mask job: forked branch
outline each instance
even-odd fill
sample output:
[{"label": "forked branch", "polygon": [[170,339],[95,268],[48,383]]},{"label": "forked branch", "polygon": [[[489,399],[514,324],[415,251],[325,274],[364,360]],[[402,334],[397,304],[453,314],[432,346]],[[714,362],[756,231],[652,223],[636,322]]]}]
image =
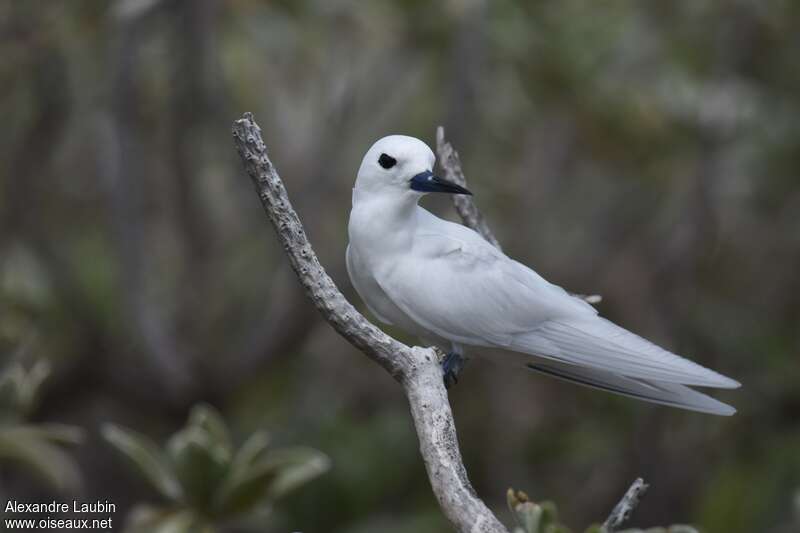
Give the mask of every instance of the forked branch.
[{"label": "forked branch", "polygon": [[249,112],[233,125],[234,142],[270,220],[296,274],[308,296],[323,316],[340,335],[390,373],[402,386],[408,400],[420,444],[420,449],[432,488],[442,510],[457,531],[464,533],[508,533],[506,529],[477,496],[467,477],[458,445],[455,427],[446,391],[444,387],[438,353],[434,349],[407,346],[388,336],[364,318],[344,297],[319,262],[306,236],[302,225],[288,198],[284,185],[270,160],[258,126]]}]

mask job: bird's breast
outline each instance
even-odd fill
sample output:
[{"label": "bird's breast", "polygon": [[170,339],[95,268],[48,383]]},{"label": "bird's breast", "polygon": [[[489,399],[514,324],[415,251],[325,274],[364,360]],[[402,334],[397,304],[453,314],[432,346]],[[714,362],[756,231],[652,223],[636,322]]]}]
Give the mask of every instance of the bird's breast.
[{"label": "bird's breast", "polygon": [[416,325],[386,294],[377,280],[379,273],[380,266],[368,261],[363,254],[359,252],[358,248],[351,243],[347,250],[347,267],[349,276],[356,291],[372,313],[382,322],[400,327],[410,332],[416,332]]}]

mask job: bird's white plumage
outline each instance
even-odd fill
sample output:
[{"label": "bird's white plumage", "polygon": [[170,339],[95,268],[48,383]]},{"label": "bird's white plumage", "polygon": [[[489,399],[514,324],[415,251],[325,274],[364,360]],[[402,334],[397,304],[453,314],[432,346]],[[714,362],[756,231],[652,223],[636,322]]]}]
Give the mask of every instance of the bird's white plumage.
[{"label": "bird's white plumage", "polygon": [[[732,414],[733,409],[684,385],[732,388],[739,383],[667,351],[597,315],[595,309],[502,253],[469,228],[439,218],[417,205],[421,194],[408,186],[413,175],[432,170],[434,157],[427,145],[411,137],[393,136],[379,140],[365,156],[358,174],[348,230],[347,268],[354,286],[371,311],[383,322],[393,324],[448,349],[469,345],[501,348],[526,354],[526,367],[589,386],[594,386],[647,401],[718,414]],[[398,161],[392,168],[384,168],[377,162],[382,153]]]}]

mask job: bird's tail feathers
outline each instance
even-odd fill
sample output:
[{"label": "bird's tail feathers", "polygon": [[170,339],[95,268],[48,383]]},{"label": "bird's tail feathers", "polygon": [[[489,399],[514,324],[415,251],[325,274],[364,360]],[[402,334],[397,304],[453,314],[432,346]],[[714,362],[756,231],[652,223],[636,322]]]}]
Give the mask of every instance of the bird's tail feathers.
[{"label": "bird's tail feathers", "polygon": [[683,385],[674,383],[644,380],[620,376],[605,371],[535,358],[529,358],[525,366],[531,370],[574,383],[623,395],[648,402],[711,414],[725,416],[733,415],[736,411],[733,407]]},{"label": "bird's tail feathers", "polygon": [[556,363],[565,363],[579,367],[585,367],[635,379],[657,382],[665,382],[684,385],[720,388],[736,388],[740,386],[738,382],[666,350],[600,317],[595,316],[588,318],[578,318],[547,321],[532,331],[515,336],[508,348],[515,351],[542,357]]}]

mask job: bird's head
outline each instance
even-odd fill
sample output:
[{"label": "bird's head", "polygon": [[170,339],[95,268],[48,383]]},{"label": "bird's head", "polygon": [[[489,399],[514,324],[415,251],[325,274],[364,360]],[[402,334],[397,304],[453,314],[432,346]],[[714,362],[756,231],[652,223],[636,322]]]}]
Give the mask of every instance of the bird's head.
[{"label": "bird's head", "polygon": [[454,194],[472,194],[469,190],[454,183],[434,175],[432,171],[435,161],[435,157],[431,149],[422,141],[413,137],[401,135],[392,135],[383,138],[374,143],[364,157],[358,172],[356,183],[357,189],[378,193],[410,194],[418,196],[431,192],[442,192]]}]

